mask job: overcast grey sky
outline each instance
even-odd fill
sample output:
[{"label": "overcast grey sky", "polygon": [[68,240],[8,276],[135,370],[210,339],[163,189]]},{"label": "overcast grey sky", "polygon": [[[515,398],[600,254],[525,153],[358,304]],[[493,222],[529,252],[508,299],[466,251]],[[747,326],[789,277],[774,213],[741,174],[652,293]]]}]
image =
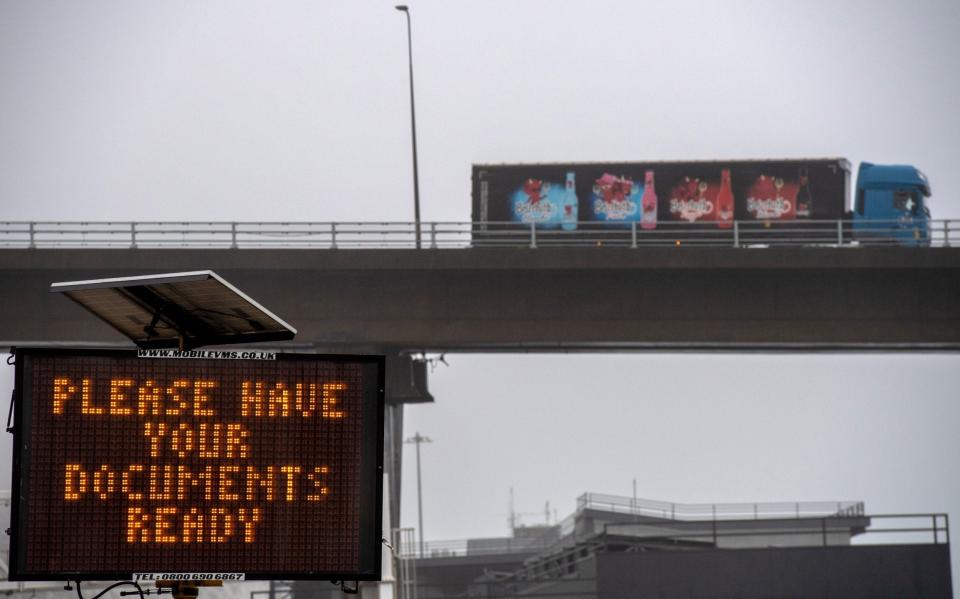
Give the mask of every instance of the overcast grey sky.
[{"label": "overcast grey sky", "polygon": [[[471,163],[844,156],[851,160],[916,164],[929,175],[934,193],[930,206],[935,218],[960,218],[960,120],[956,107],[960,91],[960,3],[953,1],[669,1],[412,1],[423,220],[468,220]],[[0,11],[0,220],[228,220],[395,221],[412,219],[406,22],[389,1],[2,1]],[[452,356],[430,379],[438,403],[407,409],[408,433],[418,429],[437,441],[423,450],[427,539],[505,534],[510,486],[519,512],[539,513],[548,499],[563,517],[581,491],[629,494],[634,477],[641,496],[683,502],[864,499],[870,512],[947,511],[960,522],[959,435],[960,358],[955,355],[620,355],[609,356]],[[404,525],[415,525],[414,480],[404,480]]]},{"label": "overcast grey sky", "polygon": [[[843,156],[855,161],[914,163],[929,174],[936,197],[931,204],[935,217],[960,217],[956,100],[960,93],[958,2],[828,1],[781,2],[471,1],[436,0],[412,4],[423,216],[425,220],[469,220],[469,168],[476,162]],[[389,1],[340,2],[148,1],[89,0],[82,2],[5,0],[0,7],[0,190],[6,219],[187,219],[406,220],[412,218],[405,19]]]}]

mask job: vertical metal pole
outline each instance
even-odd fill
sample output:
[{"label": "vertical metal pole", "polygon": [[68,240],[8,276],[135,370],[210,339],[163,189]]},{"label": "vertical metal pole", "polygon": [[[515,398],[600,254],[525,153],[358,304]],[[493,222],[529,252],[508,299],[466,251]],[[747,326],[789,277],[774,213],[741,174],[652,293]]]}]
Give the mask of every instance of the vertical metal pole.
[{"label": "vertical metal pole", "polygon": [[421,470],[419,433],[417,433],[415,438],[419,439],[416,445],[417,469],[417,487],[418,509],[418,523],[419,545],[419,556],[422,560],[424,552],[424,538],[423,529],[422,506]]},{"label": "vertical metal pole", "polygon": [[637,248],[637,232],[636,221],[631,221],[631,248]]},{"label": "vertical metal pole", "polygon": [[837,219],[837,242],[838,246],[843,246],[843,223],[842,219]]},{"label": "vertical metal pole", "polygon": [[950,247],[949,230],[949,220],[944,220],[943,228],[944,238],[944,247]]},{"label": "vertical metal pole", "polygon": [[131,221],[130,226],[131,242],[130,249],[136,249],[136,232],[135,223]]},{"label": "vertical metal pole", "polygon": [[933,528],[934,540],[934,545],[938,544],[938,530],[937,517],[934,513],[932,516],[931,514]]},{"label": "vertical metal pole", "polygon": [[436,222],[432,222],[430,226],[431,228],[431,248],[436,249],[437,245],[436,233]]},{"label": "vertical metal pole", "polygon": [[413,166],[414,186],[415,245],[418,250],[421,246],[419,189],[415,113],[414,88],[413,62],[412,57],[412,29],[410,13],[408,7],[404,5],[394,7],[406,15],[408,30],[408,52],[410,95]]},{"label": "vertical metal pole", "polygon": [[533,249],[537,249],[536,230],[536,224],[531,222],[530,227],[530,243],[529,247]]},{"label": "vertical metal pole", "polygon": [[29,224],[29,248],[33,249],[36,247],[35,240],[35,224],[32,220]]},{"label": "vertical metal pole", "polygon": [[337,233],[337,227],[336,223],[331,223],[331,249],[337,249],[337,243],[336,239]]},{"label": "vertical metal pole", "polygon": [[238,247],[237,242],[237,223],[232,221],[231,226],[231,248],[235,249]]},{"label": "vertical metal pole", "polygon": [[740,248],[739,239],[739,221],[734,220],[733,226],[734,238],[734,248]]},{"label": "vertical metal pole", "polygon": [[423,529],[422,506],[421,468],[420,455],[420,445],[423,443],[429,443],[433,441],[430,438],[423,436],[417,431],[413,438],[406,439],[405,443],[416,443],[417,482],[418,519],[419,541],[419,557],[423,558],[424,550]]}]

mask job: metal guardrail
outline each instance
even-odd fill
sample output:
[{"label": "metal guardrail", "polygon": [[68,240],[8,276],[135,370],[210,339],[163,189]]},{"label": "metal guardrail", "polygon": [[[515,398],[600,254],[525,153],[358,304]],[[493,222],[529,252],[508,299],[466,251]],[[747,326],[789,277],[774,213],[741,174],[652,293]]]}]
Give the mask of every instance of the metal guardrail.
[{"label": "metal guardrail", "polygon": [[[636,224],[579,223],[576,230],[538,229],[535,225],[511,222],[421,222],[422,248],[434,249],[480,247],[555,247],[600,246],[639,248],[653,246],[757,247],[812,245],[837,246],[894,245],[915,243],[913,224],[891,221],[870,221],[818,220],[783,222],[734,221],[729,228],[718,228],[716,223],[659,223],[656,229],[644,229]],[[361,249],[416,248],[415,224],[410,222],[61,222],[50,221],[21,222],[0,222],[0,248],[210,248]],[[960,245],[960,219],[929,220],[927,231],[928,239],[919,239],[921,246],[946,247]]]},{"label": "metal guardrail", "polygon": [[861,519],[867,523],[855,535],[845,535],[846,541],[840,544],[872,545],[889,544],[950,544],[949,515],[944,513],[923,514],[895,514],[861,515],[842,517],[830,516],[818,518],[806,518],[774,521],[779,525],[792,521],[795,525],[764,530],[743,530],[716,528],[717,521],[698,522],[686,521],[670,523],[670,531],[647,524],[625,523],[606,523],[598,541],[602,545],[611,542],[611,537],[619,542],[640,543],[655,540],[681,541],[686,540],[706,542],[716,545],[719,539],[751,537],[776,537],[789,538],[793,536],[818,537],[818,541],[807,546],[831,546],[830,539],[838,532],[851,530],[849,523],[851,518]]},{"label": "metal guardrail", "polygon": [[811,502],[718,503],[704,504],[690,504],[666,502],[646,499],[590,493],[585,493],[577,498],[577,514],[586,509],[594,509],[610,512],[674,520],[741,520],[863,516],[865,507],[863,501]]},{"label": "metal guardrail", "polygon": [[[642,516],[667,520],[673,523],[757,520],[786,520],[795,519],[864,517],[865,509],[863,501],[684,504],[629,497],[591,493],[585,493],[578,497],[576,511],[557,525],[559,529],[555,535],[545,530],[542,536],[529,536],[435,541],[425,542],[423,557],[428,558],[544,552],[562,544],[584,540],[579,537],[591,537],[600,532],[605,524],[601,522],[596,530],[575,532],[577,519],[587,509],[609,513]],[[413,546],[402,546],[397,550],[401,556],[415,556],[420,548]]]},{"label": "metal guardrail", "polygon": [[524,554],[533,554],[547,551],[557,544],[556,537],[537,538],[533,537],[503,537],[501,538],[491,538],[429,541],[424,543],[424,551],[421,557],[418,544],[401,544],[397,552],[400,557],[435,558],[489,555]]},{"label": "metal guardrail", "polygon": [[[649,523],[605,522],[600,530],[580,538],[563,537],[559,540],[514,538],[488,539],[481,545],[473,545],[467,540],[426,542],[423,558],[446,558],[470,556],[548,553],[581,541],[605,545],[613,542],[642,544],[657,541],[675,542],[684,540],[716,544],[719,539],[771,537],[789,538],[793,536],[817,540],[801,546],[832,546],[838,543],[833,538],[842,531],[844,538],[850,539],[849,519],[863,519],[868,521],[852,540],[841,544],[868,545],[901,544],[950,544],[949,514],[941,513],[917,514],[887,514],[872,515],[858,514],[833,514],[820,517],[806,516],[765,519],[778,526],[770,529],[739,529],[716,526],[724,520],[679,520],[670,522],[667,528]],[[398,557],[421,558],[416,544],[398,547]],[[796,522],[795,527],[788,526],[788,522]],[[729,518],[726,522],[735,522],[735,518]]]}]

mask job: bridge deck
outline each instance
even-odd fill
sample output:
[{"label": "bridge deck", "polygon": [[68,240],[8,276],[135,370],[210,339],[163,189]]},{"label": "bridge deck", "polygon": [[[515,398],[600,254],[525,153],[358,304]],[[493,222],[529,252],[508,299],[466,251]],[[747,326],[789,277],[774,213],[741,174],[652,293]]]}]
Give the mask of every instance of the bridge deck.
[{"label": "bridge deck", "polygon": [[581,247],[577,248],[484,248],[433,250],[131,249],[0,249],[0,294],[4,307],[0,320],[0,343],[58,342],[120,342],[123,338],[66,300],[46,291],[51,282],[212,268],[300,330],[297,342],[326,350],[389,348],[455,351],[539,351],[681,349],[960,349],[960,248],[642,248]]}]

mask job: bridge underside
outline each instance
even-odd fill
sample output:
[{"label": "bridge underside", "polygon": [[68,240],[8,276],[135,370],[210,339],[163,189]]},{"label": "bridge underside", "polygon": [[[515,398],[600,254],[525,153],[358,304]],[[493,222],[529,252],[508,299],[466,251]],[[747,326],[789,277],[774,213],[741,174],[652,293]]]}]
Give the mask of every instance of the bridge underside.
[{"label": "bridge underside", "polygon": [[960,349],[960,248],[850,248],[770,249],[658,248],[638,250],[605,248],[550,249],[374,250],[0,250],[1,342],[117,342],[123,338],[64,298],[47,292],[50,282],[205,269],[213,269],[300,330],[295,345],[338,351],[378,350],[511,351],[766,349],[830,350],[841,349]]}]

